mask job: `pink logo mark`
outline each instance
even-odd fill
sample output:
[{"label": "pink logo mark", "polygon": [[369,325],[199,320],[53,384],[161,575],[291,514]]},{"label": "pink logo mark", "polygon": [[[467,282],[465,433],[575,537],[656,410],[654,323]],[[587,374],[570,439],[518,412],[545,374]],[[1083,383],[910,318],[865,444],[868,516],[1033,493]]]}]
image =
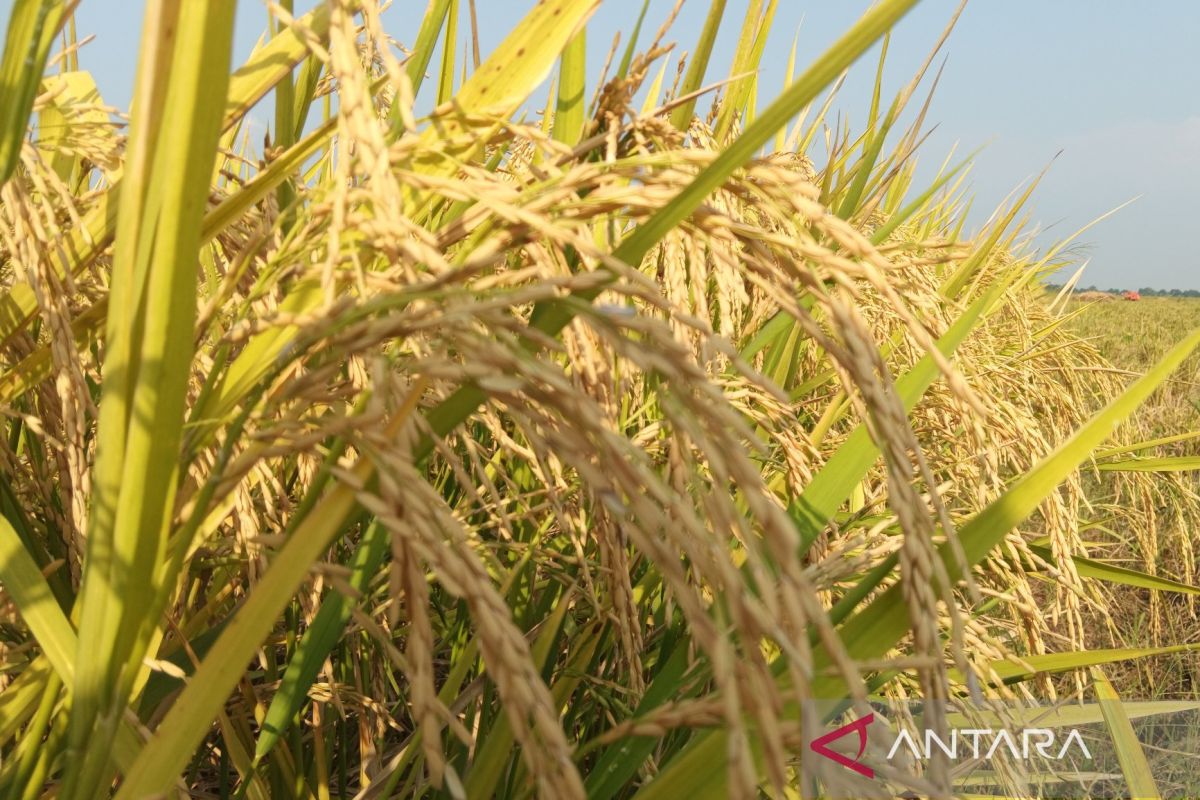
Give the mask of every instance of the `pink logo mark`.
[{"label": "pink logo mark", "polygon": [[[873,713],[842,726],[812,741],[810,746],[813,751],[827,758],[868,778],[874,778],[875,774],[873,769],[859,762],[865,750],[867,742],[867,733],[866,728],[874,721],[874,714]],[[858,732],[858,754],[852,759],[841,753],[829,749],[829,744],[853,732]]]}]

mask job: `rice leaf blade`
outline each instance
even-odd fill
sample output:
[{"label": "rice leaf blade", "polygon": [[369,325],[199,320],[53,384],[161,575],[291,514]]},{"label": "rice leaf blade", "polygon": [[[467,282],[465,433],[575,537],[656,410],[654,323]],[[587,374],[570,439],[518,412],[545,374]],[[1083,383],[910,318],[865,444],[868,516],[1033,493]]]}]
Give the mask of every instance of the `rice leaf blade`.
[{"label": "rice leaf blade", "polygon": [[1126,459],[1097,463],[1096,467],[1099,471],[1136,472],[1183,472],[1200,470],[1200,456],[1177,456],[1173,457],[1143,458]]},{"label": "rice leaf blade", "polygon": [[[259,763],[280,740],[307,699],[307,691],[339,639],[356,603],[353,598],[337,593],[327,597],[317,614],[302,636],[293,656],[286,669],[279,689],[273,698],[261,725],[261,733],[255,745],[254,762]],[[374,522],[364,536],[363,545],[355,554],[349,583],[352,588],[361,593],[366,591],[368,582],[378,573],[387,549],[386,530]]]},{"label": "rice leaf blade", "polygon": [[[1017,683],[1031,679],[1039,675],[1060,673],[1096,667],[1100,665],[1130,661],[1144,658],[1200,651],[1200,645],[1184,645],[1118,648],[1038,654],[990,662],[989,666],[1004,683]],[[961,682],[964,676],[952,670],[950,679]]]},{"label": "rice leaf blade", "polygon": [[15,0],[10,12],[3,54],[0,58],[0,86],[4,87],[5,95],[0,107],[0,184],[6,182],[16,169],[30,116],[52,44],[62,22],[65,8],[65,0]]},{"label": "rice leaf blade", "polygon": [[1118,761],[1125,776],[1130,797],[1136,800],[1157,800],[1161,797],[1148,761],[1118,694],[1100,667],[1093,667],[1091,671],[1098,704],[1111,734]]},{"label": "rice leaf blade", "polygon": [[[1111,583],[1161,591],[1188,594],[1200,594],[1200,587],[1191,585],[1135,570],[1080,556],[1070,556],[1079,575]],[[1031,544],[1030,550],[1049,563],[1053,563],[1053,554],[1049,548]]]},{"label": "rice leaf blade", "polygon": [[[688,69],[679,93],[681,97],[690,95],[701,88],[723,16],[727,0],[712,0],[699,40],[688,63]],[[696,99],[688,100],[673,111],[670,120],[677,129],[684,130],[691,122],[695,107]]]},{"label": "rice leaf blade", "polygon": [[6,518],[0,517],[0,582],[19,610],[49,662],[67,686],[73,684],[75,668],[76,635],[74,630],[59,606],[41,571]]},{"label": "rice leaf blade", "polygon": [[558,93],[552,132],[556,140],[572,146],[579,142],[583,131],[585,111],[586,83],[586,27],[583,27],[568,43],[561,53],[558,86]]}]

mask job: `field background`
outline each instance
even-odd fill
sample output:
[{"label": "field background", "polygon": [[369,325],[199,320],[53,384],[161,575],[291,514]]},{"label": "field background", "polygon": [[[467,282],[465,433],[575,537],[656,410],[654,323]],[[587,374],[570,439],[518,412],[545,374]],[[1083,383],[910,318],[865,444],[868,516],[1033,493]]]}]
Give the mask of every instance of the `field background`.
[{"label": "field background", "polygon": [[[1200,324],[1200,298],[1149,297],[1133,302],[1105,295],[1111,299],[1095,300],[1070,300],[1067,304],[1068,323],[1077,334],[1090,342],[1113,367],[1123,373],[1122,380],[1129,380],[1141,374]],[[1196,429],[1200,420],[1200,360],[1194,355],[1137,413],[1135,420],[1149,436],[1163,436]],[[1171,454],[1180,455],[1196,452],[1198,445],[1185,442],[1175,445]]]},{"label": "field background", "polygon": [[[1134,303],[1112,295],[1111,299],[1068,300],[1064,315],[1071,330],[1094,346],[1124,382],[1142,374],[1200,323],[1200,298],[1145,297]],[[1200,359],[1194,356],[1137,411],[1131,423],[1142,441],[1178,436],[1182,432],[1200,430]],[[1192,677],[1196,663],[1195,655],[1188,654],[1126,665],[1130,679],[1140,668],[1146,697],[1162,694],[1200,696]],[[1157,505],[1161,532],[1167,533],[1175,518],[1173,504],[1200,502],[1192,472],[1160,473],[1163,495]],[[1190,544],[1194,532],[1180,531],[1185,537],[1168,536],[1160,542],[1155,571],[1174,575],[1180,568],[1182,559],[1192,556],[1179,551]],[[1152,597],[1146,592],[1145,602],[1113,607],[1114,619],[1131,640],[1138,636]],[[1200,636],[1195,623],[1193,604],[1177,596],[1168,600],[1186,606],[1188,614],[1165,616],[1165,623],[1177,626],[1171,633],[1172,641],[1198,641]],[[1200,438],[1191,438],[1159,445],[1151,451],[1154,456],[1200,456]]]},{"label": "field background", "polygon": [[[1141,374],[1200,323],[1200,297],[1145,297],[1134,303],[1114,295],[1092,292],[1093,299],[1072,299],[1066,302],[1064,316],[1072,331],[1093,345],[1124,381]],[[1200,502],[1193,472],[1160,474],[1157,556],[1152,565],[1133,553],[1141,550],[1123,527],[1100,515],[1093,522],[1093,535],[1087,537],[1096,555],[1116,564],[1172,575],[1181,574],[1192,557],[1194,531],[1183,530],[1177,504]],[[1153,638],[1157,641],[1192,642],[1200,640],[1195,603],[1187,598],[1126,589],[1110,594],[1108,612],[1119,639],[1131,642]],[[1200,361],[1194,356],[1135,414],[1132,424],[1143,441],[1200,429]],[[1142,699],[1200,699],[1196,678],[1198,663],[1196,654],[1178,654],[1112,666],[1113,683],[1121,687],[1126,697]],[[1197,796],[1200,783],[1186,760],[1174,757],[1180,745],[1176,740],[1172,746],[1146,748],[1149,762],[1165,796]],[[1159,445],[1153,453],[1164,456],[1200,456],[1200,438]],[[1152,616],[1163,620],[1162,630],[1148,630]],[[1143,728],[1138,735],[1154,739],[1153,733]],[[1175,735],[1164,728],[1160,733],[1165,740]],[[1100,482],[1091,485],[1102,495],[1105,488]],[[1160,602],[1168,607],[1151,611]]]}]

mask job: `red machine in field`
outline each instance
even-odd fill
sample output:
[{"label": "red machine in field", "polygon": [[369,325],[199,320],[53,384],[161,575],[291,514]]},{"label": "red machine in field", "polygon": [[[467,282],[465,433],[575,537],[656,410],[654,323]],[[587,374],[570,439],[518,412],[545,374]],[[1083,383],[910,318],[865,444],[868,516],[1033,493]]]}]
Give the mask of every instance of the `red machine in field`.
[{"label": "red machine in field", "polygon": [[1141,299],[1140,293],[1136,291],[1124,291],[1122,294],[1123,299],[1129,301],[1140,301]]}]

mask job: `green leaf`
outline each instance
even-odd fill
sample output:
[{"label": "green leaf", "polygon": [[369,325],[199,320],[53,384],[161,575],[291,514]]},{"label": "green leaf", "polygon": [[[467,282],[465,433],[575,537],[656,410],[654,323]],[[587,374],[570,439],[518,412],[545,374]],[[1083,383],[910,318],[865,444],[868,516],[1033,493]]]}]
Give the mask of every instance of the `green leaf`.
[{"label": "green leaf", "polygon": [[[1155,590],[1189,594],[1200,594],[1200,587],[1195,586],[1080,556],[1071,556],[1077,572],[1082,577],[1093,578],[1107,582]],[[1054,563],[1054,556],[1049,548],[1034,545],[1029,549],[1049,563]]]},{"label": "green leaf", "polygon": [[[236,121],[244,118],[251,108],[270,93],[274,87],[289,76],[294,68],[309,55],[308,45],[292,26],[284,29],[251,55],[247,62],[229,75],[223,126],[227,129]],[[321,43],[328,37],[330,22],[330,4],[319,4],[312,11],[297,20],[298,25],[308,29]],[[357,4],[350,2],[352,8]]]},{"label": "green leaf", "polygon": [[[278,742],[306,701],[308,690],[333,648],[339,640],[357,602],[354,598],[335,592],[326,597],[312,622],[305,631],[288,665],[280,685],[261,724],[261,732],[255,746],[254,763],[259,763]],[[377,523],[372,523],[363,538],[362,546],[356,551],[351,565],[350,586],[359,593],[365,593],[369,583],[379,570],[387,550],[387,531]]]},{"label": "green leaf", "polygon": [[641,29],[649,6],[650,0],[643,0],[643,4],[631,33],[621,60],[616,73],[616,78],[625,78],[631,65],[639,39]]},{"label": "green leaf", "polygon": [[1102,459],[1117,455],[1144,450],[1163,445],[1200,438],[1200,431],[1188,431],[1188,432],[1146,440],[1113,448],[1107,448],[1097,451],[1095,458]]},{"label": "green leaf", "polygon": [[453,95],[454,78],[457,40],[457,26],[459,14],[458,0],[450,0],[449,8],[444,29],[436,99],[436,103],[440,106],[449,100]]},{"label": "green leaf", "polygon": [[[173,704],[151,739],[126,775],[117,795],[118,800],[132,800],[167,791],[185,767],[193,752],[207,734],[208,724],[220,711],[228,696],[242,676],[241,668],[269,634],[313,563],[320,558],[356,504],[355,491],[347,485],[338,485],[323,499],[318,513],[310,514],[275,555],[270,566],[199,666],[186,687]],[[355,470],[358,479],[365,482],[373,472],[368,463],[360,463]]]},{"label": "green leaf", "polygon": [[[445,22],[450,6],[450,0],[430,0],[413,48],[412,54],[406,65],[406,72],[413,87],[413,95],[417,96],[423,83],[427,69],[435,48],[435,44]],[[393,134],[398,134],[403,128],[399,102],[392,104],[389,114]]]},{"label": "green leaf", "polygon": [[15,736],[20,728],[34,712],[42,696],[45,686],[56,672],[48,659],[44,657],[35,658],[0,694],[0,739],[7,741]]},{"label": "green leaf", "polygon": [[[82,125],[89,126],[88,134],[102,140],[115,149],[118,145],[118,134],[109,124],[108,114],[101,107],[103,103],[92,75],[82,71],[72,71],[46,76],[43,80],[43,89],[52,99],[39,111],[37,144],[39,149],[51,161],[51,167],[63,182],[69,182],[80,157],[62,149],[67,142],[72,129]],[[73,109],[73,118],[69,123],[65,109]]]},{"label": "green leaf", "polygon": [[[196,724],[197,719],[211,720],[219,714],[227,696],[243,675],[241,670],[229,669],[229,664],[245,664],[268,634],[315,562],[344,529],[348,518],[359,507],[354,486],[366,485],[374,478],[374,465],[362,457],[350,471],[353,477],[317,498],[305,499],[312,509],[302,514],[296,509],[300,520],[272,561],[269,569],[230,621],[166,715],[153,738],[126,775],[118,798],[137,798],[165,790],[177,776],[205,735],[206,726]],[[419,390],[414,389],[405,405],[392,418],[384,434],[395,435],[405,423],[419,399]],[[355,555],[364,559],[364,580],[369,580],[368,569],[371,553]]]},{"label": "green leaf", "polygon": [[15,170],[33,106],[51,48],[63,19],[65,0],[15,0],[9,18],[3,55],[0,59],[0,84],[3,88],[4,96],[0,106],[0,184],[6,182]]},{"label": "green leaf", "polygon": [[[990,667],[1005,684],[1022,682],[1042,674],[1055,674],[1093,667],[1104,664],[1115,663],[1162,655],[1200,651],[1200,645],[1175,645],[1162,647],[1122,648],[1073,651],[1058,653],[1040,654],[991,662]],[[961,683],[964,677],[955,670],[950,670],[951,680]]]},{"label": "green leaf", "polygon": [[757,82],[757,72],[778,0],[770,0],[765,13],[762,7],[762,0],[751,0],[747,10],[734,52],[734,58],[729,74],[730,82],[726,85],[714,131],[717,142],[723,142],[730,132],[736,115],[747,111],[747,105],[756,88]]},{"label": "green leaf", "polygon": [[583,131],[586,102],[586,27],[581,29],[568,43],[561,53],[557,100],[552,131],[554,139],[569,145],[574,145],[580,141]]},{"label": "green leaf", "polygon": [[1118,694],[1099,667],[1091,670],[1098,702],[1111,734],[1117,758],[1126,779],[1129,796],[1135,800],[1158,800],[1160,795],[1147,759]]},{"label": "green leaf", "polygon": [[[1043,500],[1099,445],[1155,391],[1200,343],[1200,329],[1183,340],[1141,378],[1137,380],[1063,444],[1017,481],[1004,493],[960,528],[958,536],[967,564],[976,564],[985,559],[1013,528],[1029,517]],[[847,622],[840,632],[852,655],[859,658],[879,657],[897,642],[907,629],[907,611],[900,597],[900,586],[893,586]],[[959,573],[957,562],[943,545],[941,555],[952,580],[957,580]]]},{"label": "green leaf", "polygon": [[[1104,722],[1101,704],[1073,703],[1027,707],[1013,706],[1006,709],[1003,715],[981,710],[969,717],[958,713],[946,714],[946,721],[949,728],[968,728],[978,721],[1002,726],[1014,719],[1024,725],[1045,728],[1075,727]],[[1137,719],[1200,711],[1200,701],[1129,701],[1121,704],[1129,719]]]},{"label": "green leaf", "polygon": [[[7,519],[0,516],[0,582],[15,604],[46,659],[55,672],[69,690],[75,684],[78,643],[76,632],[61,609],[43,575]],[[26,711],[31,711],[49,675],[34,664],[24,671],[3,693],[4,703],[0,705],[0,730],[9,731],[12,723],[18,724]],[[117,730],[113,748],[118,765],[131,765],[139,749],[138,739],[128,724],[122,724]]]},{"label": "green leaf", "polygon": [[[509,763],[514,743],[514,736],[507,711],[501,710],[489,729],[472,764],[466,783],[467,797],[473,800],[500,796],[500,782]],[[539,669],[543,669],[554,651],[553,644],[559,636],[571,604],[568,597],[562,597],[545,621],[532,649],[532,658]]]},{"label": "green leaf", "polygon": [[1095,467],[1101,471],[1141,472],[1179,472],[1200,470],[1200,456],[1179,456],[1175,457],[1145,458],[1128,459],[1098,463]]},{"label": "green leaf", "polygon": [[[737,170],[744,166],[781,126],[811,101],[913,6],[918,0],[886,0],[873,8],[819,58],[726,148],[677,195],[650,218],[636,228],[612,254],[630,266],[639,264],[648,252],[690,215]],[[531,325],[544,333],[553,335],[561,331],[574,315],[563,302],[538,303],[531,318]],[[459,406],[471,406],[468,415],[482,400],[482,395],[467,387],[462,394],[452,395],[447,402]],[[590,300],[600,291],[596,289],[576,295]]]},{"label": "green leaf", "polygon": [[951,179],[971,163],[983,149],[979,148],[964,159],[952,169],[942,174],[921,194],[902,209],[894,214],[882,225],[872,233],[871,240],[873,244],[878,245],[886,241],[899,226],[909,219],[928,203]]},{"label": "green leaf", "polygon": [[[452,174],[460,163],[438,144],[440,140],[460,138],[465,131],[464,115],[508,115],[544,80],[576,29],[582,26],[595,7],[594,0],[547,0],[534,7],[460,89],[453,100],[454,114],[421,133],[429,145],[425,157],[414,167],[427,172]],[[296,328],[289,326],[264,331],[250,340],[227,371],[217,378],[206,403],[196,408],[193,420],[220,420],[237,407],[242,398],[271,367],[277,357],[294,337]],[[316,281],[308,280],[296,285],[281,306],[281,311],[299,314],[314,307],[323,295]],[[423,202],[421,194],[409,195],[409,201],[415,209]],[[421,34],[433,29],[432,17],[428,14]]]},{"label": "green leaf", "polygon": [[41,571],[22,543],[20,538],[7,519],[0,517],[0,581],[20,612],[23,619],[54,669],[68,686],[73,684],[75,671],[76,634],[54,597]]},{"label": "green leaf", "polygon": [[[611,800],[634,776],[659,743],[657,737],[628,737],[611,746],[602,754],[589,774],[585,783],[589,800]],[[635,712],[635,718],[644,715],[668,701],[680,699],[679,687],[687,670],[689,661],[688,646],[676,645],[666,662],[656,672],[654,680],[642,698]]]},{"label": "green leaf", "polygon": [[[297,137],[295,116],[296,104],[294,77],[292,70],[288,70],[279,79],[275,86],[275,124],[273,145],[278,148],[289,149],[295,142]],[[278,208],[284,209],[288,222],[283,226],[286,230],[290,225],[291,215],[289,209],[295,197],[294,187],[284,181],[276,190]],[[280,7],[289,14],[294,13],[294,0],[281,0]],[[272,27],[278,27],[278,21],[271,15]],[[309,59],[307,63],[313,63],[314,59]]]},{"label": "green leaf", "polygon": [[[230,78],[223,125],[226,130],[234,126],[254,104],[267,95],[276,81],[286,74],[309,53],[307,46],[290,28],[256,51]],[[123,178],[95,197],[93,209],[84,215],[81,226],[70,226],[63,249],[63,260],[54,259],[51,263],[57,274],[76,273],[88,266],[109,244],[116,230],[119,188],[124,183]],[[37,307],[37,302],[32,287],[22,281],[0,294],[0,343],[29,324]],[[298,21],[320,38],[327,35],[329,6],[323,4]]]},{"label": "green leaf", "polygon": [[[712,0],[701,34],[696,46],[689,56],[688,68],[679,92],[679,96],[686,96],[699,90],[702,85],[719,28],[724,16],[726,0]],[[678,130],[686,130],[691,122],[695,107],[696,99],[692,98],[679,106],[671,114],[670,121]]]},{"label": "green leaf", "polygon": [[[456,107],[469,113],[509,115],[547,78],[555,62],[567,44],[596,8],[596,0],[545,0],[531,10],[461,88],[454,98]],[[442,138],[443,132],[434,130],[428,138]]]}]

